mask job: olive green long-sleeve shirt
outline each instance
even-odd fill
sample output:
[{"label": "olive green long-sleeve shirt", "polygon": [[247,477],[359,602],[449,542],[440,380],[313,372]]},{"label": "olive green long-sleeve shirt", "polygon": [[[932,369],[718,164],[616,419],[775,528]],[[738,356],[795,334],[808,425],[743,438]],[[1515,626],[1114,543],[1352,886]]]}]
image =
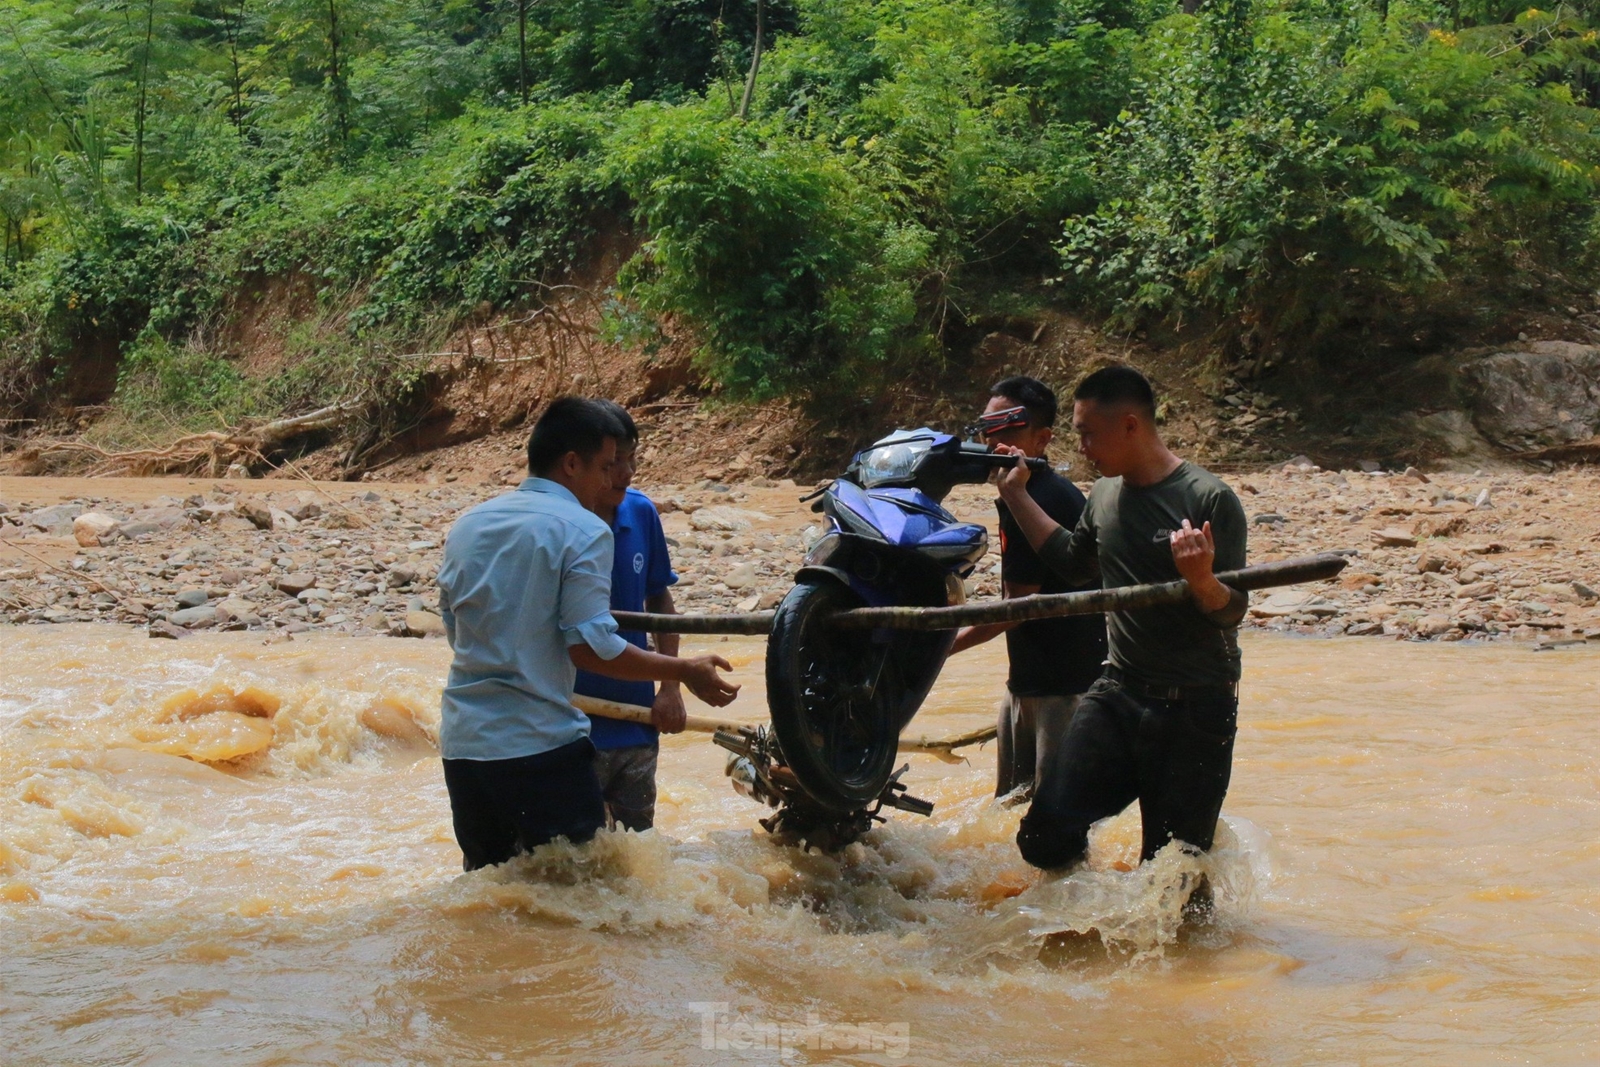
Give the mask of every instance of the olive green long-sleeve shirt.
[{"label": "olive green long-sleeve shirt", "polygon": [[[1082,583],[1098,577],[1103,588],[1175,581],[1181,578],[1171,553],[1170,536],[1187,518],[1195,529],[1210,521],[1216,549],[1214,571],[1242,568],[1246,563],[1247,523],[1243,508],[1234,492],[1216,476],[1186,461],[1163,480],[1146,488],[1125,485],[1122,478],[1102,478],[1092,487],[1084,512],[1074,530],[1059,529],[1039,548],[1038,556],[1067,581]],[[1227,605],[1212,613],[1202,612],[1193,602],[1108,613],[1109,663],[1130,676],[1157,686],[1223,685],[1238,681],[1242,667],[1236,632],[1248,606],[1247,594],[1234,589]]]}]

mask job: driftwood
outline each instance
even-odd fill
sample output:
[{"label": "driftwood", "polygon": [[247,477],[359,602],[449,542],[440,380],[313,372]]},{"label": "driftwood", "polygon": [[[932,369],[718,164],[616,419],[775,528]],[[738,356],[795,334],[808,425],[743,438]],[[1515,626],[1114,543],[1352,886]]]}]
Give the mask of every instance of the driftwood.
[{"label": "driftwood", "polygon": [[[833,617],[832,624],[846,628],[873,629],[947,630],[972,625],[1023,621],[1181,603],[1190,596],[1186,581],[1180,581],[1058,594],[1038,594],[1027,597],[943,607],[873,607],[844,610]],[[619,612],[612,613],[621,629],[630,631],[761,635],[770,632],[774,612],[719,615],[666,615]],[[1246,591],[1333,578],[1347,565],[1345,557],[1329,553],[1252,566],[1216,575],[1223,584]]]},{"label": "driftwood", "polygon": [[1515,453],[1512,458],[1533,462],[1558,463],[1566,462],[1579,463],[1600,462],[1600,435],[1585,440],[1568,442],[1531,451]]},{"label": "driftwood", "polygon": [[74,454],[96,457],[99,461],[86,473],[91,476],[126,475],[138,476],[203,470],[210,476],[220,475],[233,463],[244,461],[261,461],[265,453],[305,434],[338,427],[353,413],[361,409],[366,401],[358,397],[302,415],[272,421],[256,426],[243,426],[223,431],[213,431],[183,436],[163,448],[109,451],[81,441],[55,441],[38,448],[39,456]]},{"label": "driftwood", "polygon": [[[953,753],[953,749],[983,743],[994,738],[997,732],[995,727],[991,726],[947,738],[901,738],[898,751],[924,753],[949,762],[961,762]],[[575,694],[572,703],[581,710],[595,716],[649,725],[652,711],[644,706],[614,702]],[[755,724],[691,715],[686,717],[685,731],[700,733],[714,733],[720,730],[737,734],[740,729]]]}]

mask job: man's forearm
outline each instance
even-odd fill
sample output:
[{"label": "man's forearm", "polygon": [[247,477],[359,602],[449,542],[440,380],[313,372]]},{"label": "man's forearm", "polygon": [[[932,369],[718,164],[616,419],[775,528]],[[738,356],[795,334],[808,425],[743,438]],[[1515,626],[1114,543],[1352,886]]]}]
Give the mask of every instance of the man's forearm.
[{"label": "man's forearm", "polygon": [[1050,517],[1026,491],[1014,492],[1004,492],[1002,496],[1013,518],[1036,553],[1052,535],[1063,528]]},{"label": "man's forearm", "polygon": [[995,623],[978,625],[964,628],[959,631],[951,650],[951,656],[970,648],[988,642],[1015,625],[1010,623]]},{"label": "man's forearm", "polygon": [[[663,591],[647,598],[645,602],[646,611],[654,614],[677,615],[675,604],[669,589]],[[658,652],[669,656],[677,656],[680,648],[680,635],[672,632],[663,632],[655,634],[655,645]]]},{"label": "man's forearm", "polygon": [[[670,632],[662,632],[655,635],[656,650],[662,655],[675,658],[679,656],[681,635]],[[674,601],[669,591],[663,590],[660,594],[647,598],[645,605],[649,612],[657,614],[677,614]],[[665,680],[662,685],[677,685],[677,681]]]},{"label": "man's forearm", "polygon": [[1231,629],[1237,627],[1242,621],[1248,609],[1248,593],[1219,583],[1215,583],[1222,594],[1219,600],[1214,593],[1203,602],[1196,596],[1196,604],[1208,620],[1221,629]]},{"label": "man's forearm", "polygon": [[586,644],[579,643],[568,648],[569,657],[578,668],[620,680],[637,681],[659,681],[676,683],[686,679],[685,661],[676,657],[648,651],[631,644],[627,645],[621,654],[609,660],[603,659]]}]

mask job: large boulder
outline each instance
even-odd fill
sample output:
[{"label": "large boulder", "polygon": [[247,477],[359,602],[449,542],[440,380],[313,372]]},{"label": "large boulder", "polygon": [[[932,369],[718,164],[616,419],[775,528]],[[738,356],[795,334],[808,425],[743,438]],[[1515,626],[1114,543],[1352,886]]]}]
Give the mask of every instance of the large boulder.
[{"label": "large boulder", "polygon": [[1460,380],[1475,425],[1484,436],[1503,448],[1524,451],[1588,439],[1600,433],[1600,347],[1561,341],[1530,342],[1473,360],[1460,367]]}]

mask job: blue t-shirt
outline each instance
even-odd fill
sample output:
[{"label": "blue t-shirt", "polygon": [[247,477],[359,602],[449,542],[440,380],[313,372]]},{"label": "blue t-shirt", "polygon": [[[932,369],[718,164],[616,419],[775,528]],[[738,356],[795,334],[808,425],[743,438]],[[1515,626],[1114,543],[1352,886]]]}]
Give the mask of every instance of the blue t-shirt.
[{"label": "blue t-shirt", "polygon": [[[630,487],[618,507],[612,526],[614,549],[609,606],[615,611],[644,612],[647,598],[656,596],[679,580],[671,568],[665,536],[657,509],[646,495]],[[573,692],[606,700],[650,707],[656,695],[652,681],[626,681],[578,670]],[[591,739],[597,750],[657,744],[658,732],[651,726],[591,716]],[[641,648],[648,647],[645,633],[619,630],[620,637]]]}]

